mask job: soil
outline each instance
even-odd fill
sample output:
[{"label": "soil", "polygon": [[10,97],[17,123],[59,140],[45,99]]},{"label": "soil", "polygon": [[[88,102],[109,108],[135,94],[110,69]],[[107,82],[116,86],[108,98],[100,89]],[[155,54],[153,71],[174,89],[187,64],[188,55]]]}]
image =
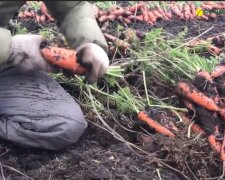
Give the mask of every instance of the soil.
[{"label": "soil", "polygon": [[[111,179],[120,180],[158,180],[160,175],[162,180],[170,180],[197,179],[204,179],[221,176],[222,172],[222,165],[217,155],[210,148],[205,138],[197,139],[193,136],[187,139],[187,134],[188,128],[180,123],[175,124],[183,130],[179,132],[179,138],[173,140],[154,133],[152,130],[148,131],[155,135],[149,137],[151,143],[143,144],[142,149],[150,153],[157,153],[147,159],[143,156],[139,157],[123,143],[116,140],[112,135],[89,123],[89,127],[78,143],[71,147],[60,152],[51,152],[43,150],[22,148],[9,143],[1,141],[0,148],[0,160],[3,170],[0,174],[3,179],[3,173],[6,180],[23,180],[28,179],[43,180],[47,179],[60,180],[77,180],[81,179],[88,180],[106,180]],[[139,22],[133,23],[128,26],[142,32],[146,32],[154,28],[164,28],[168,34],[173,36],[184,30],[185,26],[189,27],[186,38],[195,37],[202,33],[213,26],[215,27],[203,36],[205,38],[225,31],[225,16],[221,16],[213,20],[207,21],[202,21],[196,20],[188,22],[176,19],[168,22],[160,20],[154,26]],[[140,140],[138,140],[139,134],[126,131],[116,125],[111,118],[106,121],[119,132],[125,139],[135,143],[140,144]],[[212,114],[200,108],[196,111],[201,118],[198,123],[201,123],[205,120],[210,128],[207,132],[211,133],[214,126],[219,121],[216,117],[212,120]],[[29,32],[38,33],[42,26],[47,27],[53,27],[58,31],[54,24],[46,24],[38,25],[31,20],[21,20],[21,24],[27,28]],[[115,21],[109,25],[108,30],[110,34],[116,35],[115,29],[119,22]],[[159,93],[161,97],[170,94],[167,88],[163,87],[154,89]],[[179,171],[178,172],[160,164],[160,158],[166,163]],[[140,130],[140,127],[145,127],[146,125],[137,121],[136,125],[132,130]],[[92,114],[83,109],[88,116],[90,121],[93,121]],[[150,113],[156,116],[162,114],[151,109]],[[70,87],[65,86],[69,93]],[[176,118],[173,122],[178,122]],[[153,84],[157,87],[159,84]]]}]

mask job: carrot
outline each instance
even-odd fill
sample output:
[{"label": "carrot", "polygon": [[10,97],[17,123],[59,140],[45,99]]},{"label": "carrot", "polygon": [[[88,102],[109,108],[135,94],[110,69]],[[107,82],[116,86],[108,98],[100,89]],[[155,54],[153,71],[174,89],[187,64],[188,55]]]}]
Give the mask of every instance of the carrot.
[{"label": "carrot", "polygon": [[225,133],[224,131],[224,136],[222,145],[221,150],[221,155],[220,153],[221,157],[221,160],[224,161],[225,161]]},{"label": "carrot", "polygon": [[152,11],[148,11],[149,21],[150,24],[152,24],[156,22],[156,18]]},{"label": "carrot", "polygon": [[217,140],[216,142],[216,138],[214,134],[213,136],[212,134],[208,136],[208,141],[211,147],[216,153],[220,153],[221,149],[221,142],[220,144]]},{"label": "carrot", "polygon": [[48,12],[47,8],[44,3],[45,2],[41,2],[41,4],[40,9],[43,14],[50,20],[53,20],[53,18]]},{"label": "carrot", "polygon": [[141,7],[140,9],[143,15],[143,20],[147,22],[149,21],[148,11],[146,7]]},{"label": "carrot", "polygon": [[[199,133],[205,134],[204,130],[197,124],[195,122],[194,124],[192,124],[191,129],[194,133],[201,134]],[[184,123],[188,125],[191,124],[191,120],[186,116],[184,114],[180,114],[182,119],[184,122]]]},{"label": "carrot", "polygon": [[123,17],[123,21],[127,24],[130,24],[131,22],[131,20],[127,18]]},{"label": "carrot", "polygon": [[190,6],[190,10],[193,17],[197,16],[196,15],[196,9],[194,3],[191,2],[189,6]]},{"label": "carrot", "polygon": [[118,39],[118,38],[106,33],[103,33],[103,34],[105,37],[106,38],[115,43],[116,46],[125,48],[126,49],[130,47],[130,44],[122,40]]},{"label": "carrot", "polygon": [[179,82],[177,86],[177,90],[180,95],[189,100],[209,110],[214,111],[220,111],[219,107],[217,106],[213,100],[206,96],[201,92],[194,86],[192,84],[183,82]]},{"label": "carrot", "polygon": [[191,102],[185,99],[182,99],[182,101],[186,107],[190,110],[195,111],[194,106]]},{"label": "carrot", "polygon": [[136,16],[132,15],[128,17],[130,18],[128,19],[134,20],[143,21],[144,20],[143,15]]},{"label": "carrot", "polygon": [[40,21],[43,22],[45,21],[46,17],[45,15],[41,15],[40,17]]},{"label": "carrot", "polygon": [[152,12],[155,16],[157,18],[162,18],[162,14],[158,11],[155,9],[153,9]]},{"label": "carrot", "polygon": [[207,47],[209,52],[213,55],[217,55],[216,56],[220,55],[221,51],[221,49],[213,45],[208,45],[208,47]]},{"label": "carrot", "polygon": [[102,15],[98,20],[100,21],[98,22],[102,22],[106,21],[108,16],[104,15]]},{"label": "carrot", "polygon": [[129,7],[128,6],[128,11],[132,12],[133,13],[134,13],[142,7],[145,5],[141,3],[138,4],[133,5],[135,6]]},{"label": "carrot", "polygon": [[215,19],[217,15],[215,13],[211,13],[207,16],[213,19]]},{"label": "carrot", "polygon": [[205,71],[200,71],[195,75],[198,76],[205,78],[204,79],[211,83],[213,83],[212,77],[211,76],[209,72]]},{"label": "carrot", "polygon": [[216,78],[220,76],[225,73],[225,65],[221,65],[223,64],[216,66],[214,70],[210,73],[212,78]]},{"label": "carrot", "polygon": [[176,135],[169,130],[161,125],[150,117],[149,117],[145,111],[140,111],[137,116],[138,120],[146,122],[147,124],[157,132],[170,137],[174,138],[175,136]]},{"label": "carrot", "polygon": [[54,47],[49,46],[49,47],[44,48],[41,50],[43,55],[44,59],[50,63],[55,65],[65,70],[67,70],[74,73],[79,75],[83,75],[84,74],[86,70],[77,62],[76,51],[62,48]]},{"label": "carrot", "polygon": [[133,14],[133,13],[127,10],[124,10],[124,15],[128,16]]},{"label": "carrot", "polygon": [[126,11],[124,9],[120,8],[121,9],[116,9],[111,12],[111,14],[115,15],[116,16],[120,16]]},{"label": "carrot", "polygon": [[211,5],[201,4],[201,8],[204,10],[207,9],[208,10],[212,10],[212,6]]},{"label": "carrot", "polygon": [[189,19],[191,14],[189,5],[187,4],[185,4],[183,8],[184,12],[184,17],[187,21]]},{"label": "carrot", "polygon": [[107,16],[107,20],[114,21],[116,17],[116,15],[115,14],[111,14]]}]

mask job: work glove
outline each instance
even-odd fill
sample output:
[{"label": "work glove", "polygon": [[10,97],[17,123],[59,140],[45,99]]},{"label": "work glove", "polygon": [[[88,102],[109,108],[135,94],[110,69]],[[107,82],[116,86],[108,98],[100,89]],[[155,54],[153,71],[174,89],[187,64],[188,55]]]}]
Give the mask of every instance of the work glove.
[{"label": "work glove", "polygon": [[25,71],[42,70],[48,72],[57,72],[56,67],[53,67],[55,66],[49,64],[46,60],[44,60],[41,54],[40,47],[41,43],[45,41],[44,37],[43,37],[39,35],[16,35],[12,37],[11,52],[6,64],[2,67],[0,68],[13,67],[20,66],[21,71]]},{"label": "work glove", "polygon": [[88,84],[92,84],[94,83],[101,77],[106,73],[109,66],[109,60],[108,56],[104,50],[103,48],[96,44],[92,43],[85,43],[76,49],[77,55],[77,62],[79,63],[87,69],[85,80]]}]

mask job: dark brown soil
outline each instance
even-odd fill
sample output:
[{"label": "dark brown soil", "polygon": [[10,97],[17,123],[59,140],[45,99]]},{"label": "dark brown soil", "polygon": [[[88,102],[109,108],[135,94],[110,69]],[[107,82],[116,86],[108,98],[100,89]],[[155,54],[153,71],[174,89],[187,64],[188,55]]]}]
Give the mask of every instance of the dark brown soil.
[{"label": "dark brown soil", "polygon": [[[89,123],[89,127],[84,135],[77,144],[70,148],[60,152],[51,152],[47,151],[21,148],[6,142],[1,142],[0,147],[0,161],[3,167],[3,172],[6,179],[19,180],[28,179],[23,175],[19,174],[18,170],[35,180],[43,180],[47,179],[60,180],[68,179],[69,180],[77,180],[81,179],[88,180],[105,180],[109,179],[122,180],[126,180],[130,179],[139,180],[159,179],[156,169],[158,169],[162,180],[181,180],[185,179],[182,173],[189,179],[195,179],[194,176],[198,179],[205,179],[220,176],[222,173],[222,167],[218,157],[210,148],[206,139],[202,138],[197,140],[192,137],[188,140],[187,135],[187,127],[179,123],[176,124],[178,128],[182,126],[183,131],[179,132],[178,137],[175,141],[154,133],[152,130],[148,130],[154,135],[151,142],[143,146],[144,150],[151,153],[156,152],[155,158],[163,159],[168,164],[174,168],[178,169],[181,173],[177,172],[157,163],[157,160],[149,159],[138,157],[124,144],[115,140],[113,136],[103,131],[99,128]],[[152,29],[161,27],[165,29],[170,36],[175,35],[184,30],[186,25],[188,29],[187,37],[195,37],[213,26],[215,27],[202,37],[206,37],[220,33],[225,32],[225,17],[221,16],[214,20],[206,21],[195,20],[190,22],[175,19],[169,22],[163,21],[158,21],[154,26],[139,22],[134,23],[128,26],[140,31],[146,32]],[[214,125],[219,122],[217,118],[212,119],[212,113],[199,108],[197,114],[200,118],[198,124],[206,124],[207,132],[211,133]],[[127,140],[138,143],[137,137],[137,133],[129,133],[119,128],[111,119],[107,119],[110,126],[116,128],[121,135]],[[22,20],[22,26],[26,27],[30,33],[38,33],[42,27],[31,20],[27,21]],[[172,93],[167,87],[154,88],[158,96],[162,97]],[[109,25],[108,30],[110,34],[116,35],[115,29],[119,22],[115,21]],[[137,122],[133,130],[140,130],[140,126],[145,127],[145,124]],[[42,26],[54,28],[58,31],[55,24],[42,24]],[[138,86],[138,81],[130,81]],[[152,114],[156,115],[153,109]],[[69,91],[70,87],[65,87]],[[126,2],[122,5],[126,6]],[[157,87],[157,83],[153,84]],[[15,169],[10,169],[11,166]]]}]

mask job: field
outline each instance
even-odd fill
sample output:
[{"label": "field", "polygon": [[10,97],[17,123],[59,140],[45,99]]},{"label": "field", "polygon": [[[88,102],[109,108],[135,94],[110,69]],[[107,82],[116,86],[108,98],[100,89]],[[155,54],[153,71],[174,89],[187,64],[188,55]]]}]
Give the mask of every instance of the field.
[{"label": "field", "polygon": [[[81,106],[88,120],[89,126],[86,132],[76,145],[59,152],[52,152],[34,149],[25,149],[6,142],[0,142],[0,166],[2,179],[11,180],[25,180],[29,179],[42,180],[77,180],[81,179],[90,180],[103,180],[111,179],[126,180],[130,179],[141,180],[153,179],[157,180],[210,179],[225,179],[224,174],[225,164],[224,153],[224,105],[225,79],[224,56],[225,4],[200,2],[145,2],[142,8],[132,11],[130,7],[137,7],[135,1],[100,1],[95,3],[96,9],[96,19],[109,44],[109,54],[111,67],[107,74],[94,85],[87,85],[83,83],[83,77],[65,77],[61,73],[51,74],[75,99]],[[11,21],[10,28],[13,34],[23,34],[30,33],[43,35],[54,45],[61,47],[68,47],[63,35],[59,30],[54,21],[46,17],[40,20],[27,13],[33,11],[40,14],[40,2],[30,0]],[[167,15],[160,17],[153,14],[152,19],[145,19],[144,13],[160,8],[167,11]],[[152,121],[157,122],[162,127],[166,128],[169,132],[161,131],[140,117],[140,112],[145,112]],[[206,96],[201,101],[196,97],[187,96],[196,89],[197,94],[201,93]],[[184,93],[179,86],[183,83],[190,85],[189,91]],[[197,16],[195,10],[200,6],[204,11],[203,16]],[[216,66],[221,68],[221,74],[213,76]],[[122,9],[130,10],[122,15],[113,11]],[[199,131],[195,131],[194,127],[199,127]],[[174,7],[178,7],[179,13]],[[205,102],[210,101],[210,105]],[[114,15],[109,17],[110,13]],[[118,8],[114,8],[117,4]]]}]

